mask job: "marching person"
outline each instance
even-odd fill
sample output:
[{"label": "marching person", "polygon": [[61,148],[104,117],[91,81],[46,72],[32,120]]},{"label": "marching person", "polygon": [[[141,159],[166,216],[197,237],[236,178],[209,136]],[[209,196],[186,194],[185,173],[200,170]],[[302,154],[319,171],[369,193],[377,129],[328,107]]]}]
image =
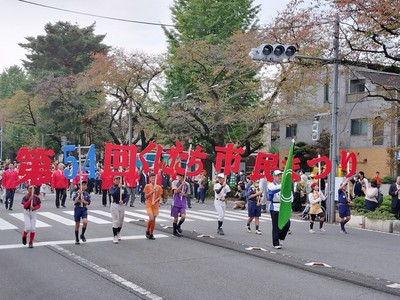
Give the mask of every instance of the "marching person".
[{"label": "marching person", "polygon": [[158,215],[159,203],[162,198],[163,192],[162,187],[156,184],[156,176],[152,172],[149,176],[150,183],[145,185],[144,190],[146,201],[146,210],[149,218],[148,220],[146,233],[146,237],[151,240],[155,240],[153,233],[155,226],[156,218]]},{"label": "marching person", "polygon": [[218,225],[217,234],[222,235],[224,235],[223,226],[224,217],[226,208],[226,200],[227,194],[231,191],[225,180],[225,176],[222,172],[217,175],[217,182],[214,186],[215,199],[214,200],[214,206],[218,214]]},{"label": "marching person", "polygon": [[284,173],[280,170],[275,170],[273,174],[274,181],[268,184],[268,198],[270,202],[270,212],[272,224],[272,233],[273,247],[277,249],[282,249],[282,243],[285,239],[290,227],[290,219],[281,230],[278,226],[278,221],[280,205],[280,197],[282,174]]},{"label": "marching person", "polygon": [[86,242],[85,233],[87,226],[87,207],[91,202],[90,194],[86,191],[87,189],[87,182],[85,181],[80,182],[82,183],[78,183],[78,189],[75,193],[73,197],[74,205],[75,205],[74,209],[75,231],[75,237],[76,239],[75,244],[78,245],[80,244],[79,235],[80,220],[82,219],[82,230],[80,238],[83,242]]},{"label": "marching person", "polygon": [[[130,207],[134,207],[134,203],[136,198],[136,194],[137,180],[135,176],[125,176],[124,179],[125,184],[129,195],[130,201],[129,200]],[[129,169],[127,169],[127,173],[129,173]]]},{"label": "marching person", "polygon": [[248,219],[246,227],[247,231],[247,232],[251,233],[251,229],[250,225],[254,218],[255,220],[255,233],[259,235],[263,234],[262,233],[259,229],[259,218],[261,215],[261,201],[262,193],[259,187],[259,180],[255,180],[251,186],[248,190]]},{"label": "marching person", "polygon": [[23,232],[22,239],[22,244],[25,245],[27,244],[27,235],[30,231],[29,248],[33,248],[33,244],[36,228],[36,212],[41,206],[41,201],[38,196],[34,194],[34,185],[29,185],[27,190],[28,192],[22,199],[21,203],[24,208],[24,218],[25,228]]},{"label": "marching person", "polygon": [[55,189],[56,193],[56,197],[55,202],[57,208],[59,208],[61,202],[62,207],[66,208],[65,204],[67,195],[67,189],[69,185],[69,182],[64,173],[65,165],[59,162],[58,166],[58,170],[54,171],[52,175],[51,186],[52,189]]},{"label": "marching person", "polygon": [[309,194],[309,198],[310,208],[309,213],[311,218],[310,219],[310,228],[309,232],[313,234],[316,232],[313,230],[313,226],[317,215],[319,216],[319,220],[320,224],[319,228],[321,232],[325,232],[325,229],[323,228],[324,218],[325,217],[323,211],[321,207],[321,203],[326,199],[325,195],[319,191],[319,187],[317,182],[313,182],[310,186],[312,190]]},{"label": "marching person", "polygon": [[105,170],[101,170],[100,176],[101,182],[102,200],[102,204],[105,208],[107,205],[107,198],[108,196],[110,207],[112,201],[111,197],[109,193],[109,190],[114,183],[113,184],[113,179],[112,175],[110,175],[106,176],[106,173],[103,171]]},{"label": "marching person", "polygon": [[129,201],[128,194],[126,188],[122,186],[121,180],[120,176],[116,175],[113,179],[113,186],[110,186],[109,193],[112,198],[111,211],[113,222],[113,243],[116,244],[121,240],[121,231],[124,219],[125,211],[125,204]]},{"label": "marching person", "polygon": [[349,181],[348,179],[342,183],[338,191],[338,209],[340,220],[340,224],[341,228],[340,233],[347,234],[347,232],[345,229],[345,224],[349,221],[351,217],[350,208],[351,200],[349,195],[347,191],[347,186]]},{"label": "marching person", "polygon": [[[185,220],[186,216],[186,206],[188,194],[190,191],[190,185],[185,180],[185,176],[179,172],[177,175],[177,179],[172,182],[173,198],[173,203],[171,207],[171,215],[174,219],[173,220],[173,235],[177,237],[181,237],[182,230],[181,226]],[[178,224],[179,214],[181,217]]]},{"label": "marching person", "polygon": [[2,180],[2,184],[5,189],[6,189],[5,208],[11,210],[13,205],[15,190],[16,192],[17,182],[19,178],[18,172],[14,169],[14,164],[9,162],[8,169],[4,171]]}]

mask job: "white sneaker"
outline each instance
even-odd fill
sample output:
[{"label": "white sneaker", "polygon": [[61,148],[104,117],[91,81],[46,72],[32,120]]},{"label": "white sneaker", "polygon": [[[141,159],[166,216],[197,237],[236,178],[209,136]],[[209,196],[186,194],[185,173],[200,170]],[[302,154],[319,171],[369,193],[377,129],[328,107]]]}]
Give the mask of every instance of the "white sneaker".
[{"label": "white sneaker", "polygon": [[119,242],[121,239],[121,233],[119,233],[121,232],[117,233],[117,238]]},{"label": "white sneaker", "polygon": [[321,233],[322,232],[326,232],[327,231],[323,228],[320,228]]},{"label": "white sneaker", "polygon": [[251,233],[251,227],[246,225],[246,229],[248,233]]},{"label": "white sneaker", "polygon": [[118,244],[118,240],[117,236],[114,236],[113,241],[114,244]]},{"label": "white sneaker", "polygon": [[283,247],[280,245],[278,245],[273,247],[276,249],[281,249]]},{"label": "white sneaker", "polygon": [[311,230],[310,228],[309,233],[314,234],[315,234],[315,232],[312,228]]},{"label": "white sneaker", "polygon": [[257,230],[256,229],[255,234],[260,235],[262,235],[262,232],[259,230]]}]

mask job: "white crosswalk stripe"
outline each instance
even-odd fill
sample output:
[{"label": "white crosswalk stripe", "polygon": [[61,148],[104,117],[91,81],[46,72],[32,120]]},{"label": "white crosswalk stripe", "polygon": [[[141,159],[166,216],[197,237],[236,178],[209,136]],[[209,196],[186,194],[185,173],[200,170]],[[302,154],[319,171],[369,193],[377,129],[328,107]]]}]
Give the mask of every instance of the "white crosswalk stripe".
[{"label": "white crosswalk stripe", "polygon": [[[96,217],[91,215],[89,211],[88,216],[88,221],[91,222],[98,224],[109,224],[113,222],[106,220],[99,218]],[[64,211],[64,213],[68,214],[73,216],[74,215],[74,211]]]},{"label": "white crosswalk stripe", "polygon": [[[36,227],[52,227],[51,222],[54,222],[68,226],[73,226],[75,223],[72,217],[68,218],[61,215],[62,214],[73,216],[74,212],[72,211],[57,211],[57,213],[39,211]],[[187,210],[187,216],[186,221],[191,222],[195,221],[200,222],[216,222],[218,214],[213,208],[209,209],[203,209],[197,210],[193,209]],[[110,212],[95,209],[88,212],[88,221],[99,225],[112,223],[112,217]],[[140,209],[128,210],[125,211],[125,222],[136,222],[140,220],[144,220],[147,221],[148,217],[145,209]],[[225,221],[242,222],[247,220],[247,210],[239,211],[235,211],[227,210],[225,213]],[[7,219],[0,218],[0,230],[11,230],[19,228],[23,228],[23,223],[14,223]],[[157,221],[162,222],[171,222],[170,209],[168,208],[160,208]],[[9,215],[23,222],[24,222],[24,218],[23,213],[10,213]],[[266,214],[262,214],[260,218],[260,222],[271,222],[270,216]],[[302,220],[290,219],[294,222],[306,222]],[[45,218],[45,222],[43,222],[43,218]]]},{"label": "white crosswalk stripe", "polygon": [[69,226],[74,226],[75,224],[74,220],[73,220],[69,218],[68,219],[62,216],[49,212],[38,212],[38,215],[40,215],[53,220],[62,224]]},{"label": "white crosswalk stripe", "polygon": [[8,222],[3,219],[0,218],[0,230],[7,230],[12,229],[16,229],[19,227],[17,227],[12,224]]},{"label": "white crosswalk stripe", "polygon": [[[23,222],[24,222],[24,214],[22,213],[11,213],[13,214],[9,214],[12,216]],[[52,227],[51,225],[43,222],[39,220],[37,220],[36,225],[37,228],[48,227]],[[18,226],[21,227],[21,224]],[[23,224],[22,225],[23,227]]]}]

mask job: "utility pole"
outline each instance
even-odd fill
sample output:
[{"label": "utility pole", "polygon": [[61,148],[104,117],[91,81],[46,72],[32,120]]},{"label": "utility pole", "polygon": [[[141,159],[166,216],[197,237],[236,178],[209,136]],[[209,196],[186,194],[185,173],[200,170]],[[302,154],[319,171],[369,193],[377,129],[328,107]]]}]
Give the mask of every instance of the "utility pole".
[{"label": "utility pole", "polygon": [[334,95],[332,105],[332,111],[331,140],[331,157],[332,167],[330,175],[329,186],[329,196],[328,217],[328,221],[331,223],[335,222],[336,217],[335,204],[335,181],[336,173],[338,165],[338,143],[337,128],[338,106],[339,84],[339,18],[338,14],[335,15],[334,34],[333,45],[334,55],[333,59],[334,73],[334,86],[333,91]]}]

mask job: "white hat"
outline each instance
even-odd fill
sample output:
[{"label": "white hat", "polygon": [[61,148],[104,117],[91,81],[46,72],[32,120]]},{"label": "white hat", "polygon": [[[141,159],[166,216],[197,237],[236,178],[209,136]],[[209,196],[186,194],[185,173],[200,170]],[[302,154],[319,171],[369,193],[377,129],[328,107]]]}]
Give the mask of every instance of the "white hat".
[{"label": "white hat", "polygon": [[216,176],[219,178],[225,178],[225,175],[222,173],[220,173]]},{"label": "white hat", "polygon": [[276,170],[273,172],[273,176],[276,176],[282,174],[284,173],[280,170]]}]

